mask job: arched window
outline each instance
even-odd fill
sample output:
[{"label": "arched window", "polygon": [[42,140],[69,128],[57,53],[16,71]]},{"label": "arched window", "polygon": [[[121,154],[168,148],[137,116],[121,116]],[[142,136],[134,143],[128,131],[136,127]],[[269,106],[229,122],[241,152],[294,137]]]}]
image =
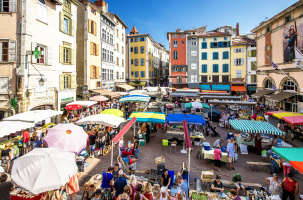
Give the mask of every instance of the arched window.
[{"label": "arched window", "polygon": [[284,90],[297,91],[297,87],[295,83],[291,80],[287,80],[283,83],[282,88]]},{"label": "arched window", "polygon": [[273,80],[267,79],[265,83],[265,88],[268,89],[272,89],[273,88],[273,84],[272,81]]},{"label": "arched window", "polygon": [[40,3],[44,5],[46,5],[46,2],[43,0],[39,0]]}]

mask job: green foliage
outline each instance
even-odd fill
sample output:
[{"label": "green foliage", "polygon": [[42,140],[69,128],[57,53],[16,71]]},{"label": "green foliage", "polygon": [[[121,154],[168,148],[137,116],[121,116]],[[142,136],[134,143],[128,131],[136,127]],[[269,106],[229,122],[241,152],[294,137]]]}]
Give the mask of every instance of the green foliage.
[{"label": "green foliage", "polygon": [[16,110],[18,102],[15,98],[12,98],[10,102],[11,106]]}]

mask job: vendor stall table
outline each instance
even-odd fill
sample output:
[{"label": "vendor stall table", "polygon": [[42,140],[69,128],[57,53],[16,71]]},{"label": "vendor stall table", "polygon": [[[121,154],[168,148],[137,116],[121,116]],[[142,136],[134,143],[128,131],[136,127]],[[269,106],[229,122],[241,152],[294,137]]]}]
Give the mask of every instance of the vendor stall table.
[{"label": "vendor stall table", "polygon": [[[204,148],[202,148],[202,152],[204,155],[204,159],[214,160],[214,149],[211,149],[207,151],[204,150]],[[221,161],[222,162],[223,162],[227,163],[228,161],[227,153],[222,152]]]},{"label": "vendor stall table", "polygon": [[11,198],[9,199],[14,200],[40,200],[42,196],[42,194],[39,195],[32,198],[28,198],[17,196],[11,196]]},{"label": "vendor stall table", "polygon": [[254,171],[258,171],[258,166],[270,166],[270,163],[268,162],[253,162],[247,161],[247,164],[250,165],[251,170]]},{"label": "vendor stall table", "polygon": [[122,155],[128,156],[133,155],[134,149],[133,148],[129,151],[123,150],[122,153]]},{"label": "vendor stall table", "polygon": [[90,199],[94,192],[99,188],[100,188],[102,180],[102,178],[97,180],[95,179],[97,176],[102,177],[102,175],[101,174],[97,174],[93,176],[92,176],[88,182],[89,182],[95,186],[94,188],[90,189],[90,186],[89,189],[87,187],[83,187],[84,193],[83,191],[82,200],[86,199]]}]

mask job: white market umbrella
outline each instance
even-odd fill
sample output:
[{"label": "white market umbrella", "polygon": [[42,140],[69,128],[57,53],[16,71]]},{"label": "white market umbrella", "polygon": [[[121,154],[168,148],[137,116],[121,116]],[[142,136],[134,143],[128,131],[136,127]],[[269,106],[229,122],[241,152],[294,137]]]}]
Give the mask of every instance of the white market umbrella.
[{"label": "white market umbrella", "polygon": [[92,115],[84,118],[76,122],[76,124],[80,125],[87,124],[101,124],[107,126],[114,127],[112,128],[117,128],[121,123],[125,121],[124,118],[115,116],[116,115],[106,114],[99,114],[95,115]]},{"label": "white market umbrella", "polygon": [[16,159],[13,163],[12,171],[11,176],[12,182],[22,188],[34,194],[40,194],[40,193],[53,190],[58,189],[66,184],[70,179],[78,170],[75,159],[75,154],[67,152],[59,148],[36,148],[19,158]]},{"label": "white market umbrella", "polygon": [[196,109],[202,109],[202,104],[199,102],[195,102],[197,101],[193,102],[192,103],[192,107]]}]

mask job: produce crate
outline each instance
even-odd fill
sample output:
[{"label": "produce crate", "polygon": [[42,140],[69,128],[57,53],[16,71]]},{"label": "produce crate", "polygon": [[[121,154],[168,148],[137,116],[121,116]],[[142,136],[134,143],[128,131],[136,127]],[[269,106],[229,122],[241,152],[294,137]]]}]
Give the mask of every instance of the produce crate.
[{"label": "produce crate", "polygon": [[157,165],[165,163],[165,158],[163,156],[155,158],[155,162]]},{"label": "produce crate", "polygon": [[88,168],[89,164],[88,162],[84,162],[84,164],[82,165],[78,165],[78,170],[79,172],[83,172]]}]

